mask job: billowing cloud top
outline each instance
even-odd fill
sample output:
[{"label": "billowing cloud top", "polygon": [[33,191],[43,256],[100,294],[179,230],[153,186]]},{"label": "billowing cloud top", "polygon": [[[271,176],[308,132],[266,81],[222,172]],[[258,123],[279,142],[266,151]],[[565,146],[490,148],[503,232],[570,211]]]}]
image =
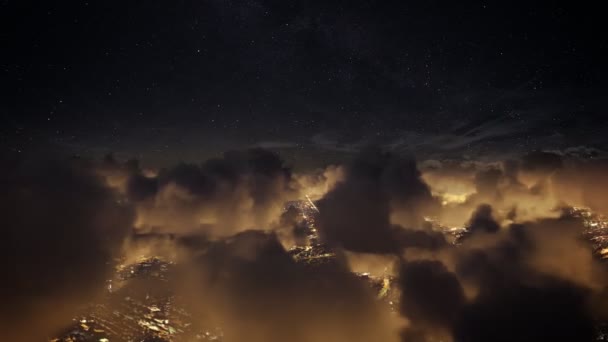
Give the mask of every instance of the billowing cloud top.
[{"label": "billowing cloud top", "polygon": [[[276,154],[260,149],[231,152],[199,164],[183,164],[154,172],[142,169],[135,160],[124,164],[109,158],[98,164],[75,160],[56,162],[7,161],[0,172],[4,190],[0,196],[5,242],[1,252],[6,278],[2,291],[2,322],[11,328],[2,330],[1,338],[26,341],[44,339],[63,327],[77,310],[95,296],[107,278],[115,257],[129,258],[143,250],[177,260],[174,290],[184,301],[197,322],[222,326],[226,342],[323,341],[498,341],[567,339],[590,342],[596,321],[607,319],[606,298],[607,273],[584,238],[582,222],[563,208],[581,205],[606,213],[606,164],[602,161],[581,161],[546,152],[533,153],[522,159],[489,164],[433,161],[418,164],[413,160],[372,147],[357,155],[350,163],[295,176]],[[310,200],[315,199],[319,244],[334,255],[331,261],[314,267],[296,262],[288,250],[292,244],[307,245],[303,214],[284,205],[294,199]],[[392,306],[379,300],[370,286],[354,273],[362,270],[380,275],[400,293]],[[467,230],[454,239],[450,227]]]}]

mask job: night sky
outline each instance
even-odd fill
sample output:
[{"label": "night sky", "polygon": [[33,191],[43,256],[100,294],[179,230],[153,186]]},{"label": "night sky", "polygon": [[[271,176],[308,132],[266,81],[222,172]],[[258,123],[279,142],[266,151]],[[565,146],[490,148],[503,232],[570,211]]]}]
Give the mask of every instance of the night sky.
[{"label": "night sky", "polygon": [[478,2],[321,0],[179,1],[60,1],[36,2],[3,0],[0,4],[0,83],[2,87],[0,138],[3,153],[39,154],[66,153],[97,157],[111,152],[152,165],[165,165],[182,160],[201,160],[228,150],[259,146],[275,150],[298,167],[324,164],[339,159],[371,143],[420,158],[463,158],[494,159],[538,149],[597,155],[608,148],[604,102],[608,83],[606,14],[594,2],[543,5],[539,2],[485,1]]}]

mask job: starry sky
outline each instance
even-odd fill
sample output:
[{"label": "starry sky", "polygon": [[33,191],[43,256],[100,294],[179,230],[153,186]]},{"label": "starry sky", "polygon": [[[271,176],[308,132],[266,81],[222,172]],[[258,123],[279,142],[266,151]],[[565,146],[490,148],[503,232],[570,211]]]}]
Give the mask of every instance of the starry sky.
[{"label": "starry sky", "polygon": [[454,2],[424,1],[314,0],[94,1],[31,1],[1,0],[0,5],[0,83],[2,90],[0,105],[0,145],[6,153],[37,154],[59,152],[98,157],[111,152],[153,165],[164,165],[178,161],[201,160],[228,150],[260,146],[274,150],[299,167],[330,163],[372,143],[421,158],[497,158],[539,149],[598,155],[608,149],[607,126],[604,103],[608,83],[606,59],[608,25],[598,4],[495,1]]}]

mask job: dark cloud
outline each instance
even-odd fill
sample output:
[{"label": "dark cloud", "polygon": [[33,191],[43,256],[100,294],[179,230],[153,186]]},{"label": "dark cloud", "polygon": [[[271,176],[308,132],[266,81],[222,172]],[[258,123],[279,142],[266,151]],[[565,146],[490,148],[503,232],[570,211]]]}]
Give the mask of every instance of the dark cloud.
[{"label": "dark cloud", "polygon": [[606,270],[593,256],[590,244],[582,238],[583,228],[581,221],[571,217],[547,218],[500,227],[499,223],[494,219],[492,206],[482,204],[472,215],[469,226],[470,235],[451,248],[444,248],[435,254],[405,254],[412,260],[402,262],[399,278],[401,292],[401,313],[410,323],[402,335],[403,341],[428,341],[453,338],[456,342],[475,341],[540,341],[560,340],[592,341],[594,334],[594,324],[605,312],[597,302],[602,300],[606,283]]},{"label": "dark cloud", "polygon": [[563,167],[563,161],[561,156],[555,153],[542,151],[535,151],[527,154],[522,157],[521,162],[521,166],[522,170],[530,172],[541,172],[547,174],[549,174],[554,171]]},{"label": "dark cloud", "polygon": [[302,212],[293,206],[289,206],[281,215],[278,224],[274,227],[274,231],[285,239],[292,238],[291,244],[303,246],[308,244],[308,240],[309,228],[303,217]]},{"label": "dark cloud", "polygon": [[3,163],[1,170],[2,192],[0,196],[0,216],[2,220],[2,247],[0,253],[0,261],[3,274],[3,283],[0,295],[3,303],[0,313],[2,340],[25,341],[39,340],[48,337],[69,322],[75,312],[104,287],[106,277],[112,269],[111,262],[132,225],[133,215],[132,211],[117,194],[105,186],[102,179],[97,177],[90,165],[78,159],[62,162],[35,162],[20,160]]},{"label": "dark cloud", "polygon": [[[475,241],[465,242],[465,246],[458,251],[456,260],[455,271],[465,284],[471,284],[482,291],[496,291],[504,286],[509,286],[511,281],[516,281],[526,276],[528,271],[522,263],[524,260],[524,253],[529,250],[529,246],[521,234],[520,226],[516,226],[511,229],[507,238],[489,246],[481,246],[477,247]],[[468,249],[467,243],[473,246]]]},{"label": "dark cloud", "polygon": [[454,333],[456,341],[470,342],[483,341],[593,341],[593,321],[585,306],[587,299],[585,290],[563,281],[551,279],[543,283],[532,286],[521,284],[482,294],[471,304],[466,307],[461,314]]},{"label": "dark cloud", "polygon": [[501,180],[504,175],[500,169],[496,168],[491,168],[487,170],[481,170],[475,174],[475,182],[476,196],[482,199],[492,200],[493,201],[500,198],[499,188],[499,184]]},{"label": "dark cloud", "polygon": [[[466,242],[458,258],[456,269],[458,275],[467,286],[475,286],[478,292],[474,300],[463,308],[454,331],[455,341],[547,341],[557,339],[565,340],[590,341],[593,335],[593,319],[588,303],[592,292],[599,290],[597,284],[601,284],[605,273],[592,257],[590,247],[581,240],[581,227],[576,221],[567,218],[542,220],[509,227],[506,234],[493,243],[480,247],[478,241]],[[568,251],[567,255],[560,255],[560,251]],[[472,249],[467,248],[467,243],[471,243]]]},{"label": "dark cloud", "polygon": [[210,159],[199,165],[182,163],[172,168],[161,170],[157,175],[149,176],[138,173],[129,175],[126,184],[126,193],[136,204],[138,215],[139,229],[143,231],[156,231],[168,233],[191,233],[195,232],[215,237],[223,237],[249,229],[269,229],[279,221],[285,201],[297,198],[298,188],[289,169],[277,154],[263,149],[249,149],[251,150],[226,152],[221,158]]},{"label": "dark cloud", "polygon": [[368,285],[353,275],[340,260],[315,269],[296,263],[285,251],[275,235],[258,231],[247,231],[223,240],[214,242],[200,250],[188,272],[198,274],[196,280],[188,282],[195,287],[189,290],[199,319],[207,318],[208,322],[223,323],[225,341],[240,341],[263,342],[283,341],[314,342],[328,338],[334,341],[369,341],[377,338],[390,341],[391,336],[396,337],[396,329],[392,325],[387,309],[377,302]]},{"label": "dark cloud", "polygon": [[418,228],[422,221],[424,213],[432,210],[436,204],[426,184],[422,181],[414,161],[375,149],[368,149],[360,154],[346,167],[344,180],[337,183],[318,203],[319,210],[318,225],[323,239],[333,245],[338,245],[353,251],[367,252],[393,253],[399,250],[409,234],[404,232],[402,227],[397,224],[410,228]]},{"label": "dark cloud", "polygon": [[[323,176],[293,177],[278,155],[258,149],[229,153],[198,165],[183,164],[151,174],[134,161],[123,164],[108,156],[99,166],[75,160],[68,163],[28,163],[11,161],[1,172],[4,190],[1,200],[7,240],[2,256],[10,281],[1,294],[6,308],[0,311],[3,320],[15,326],[5,337],[26,341],[39,336],[16,334],[27,325],[38,327],[41,338],[61,327],[101,286],[134,217],[126,202],[134,207],[140,232],[156,232],[129,240],[127,259],[143,250],[178,260],[172,288],[202,328],[221,326],[226,342],[321,341],[414,341],[453,340],[457,342],[492,340],[541,341],[563,337],[584,341],[592,335],[593,320],[606,311],[590,301],[605,301],[606,272],[594,258],[588,245],[581,237],[582,223],[573,217],[526,216],[527,203],[543,200],[557,188],[555,182],[577,169],[600,178],[603,163],[557,163],[554,155],[531,156],[527,159],[477,167],[460,164],[461,169],[450,174],[450,182],[466,176],[473,191],[466,201],[452,207],[465,212],[468,235],[453,245],[446,244],[446,236],[423,218],[430,214],[442,214],[450,205],[439,206],[412,160],[371,148]],[[325,248],[336,255],[330,261],[314,266],[295,261],[284,246],[306,243],[302,213],[284,205],[289,200],[303,197],[303,183],[330,190],[318,201],[319,214],[315,221]],[[366,281],[352,272],[363,270],[379,275],[396,274],[393,290],[401,291],[397,318]],[[130,292],[168,291],[167,287],[134,280]],[[571,179],[573,184],[586,184],[581,176]],[[592,190],[590,179],[587,187],[579,190],[582,195]],[[442,163],[433,170],[438,178],[443,176],[436,170],[450,163]],[[529,186],[527,175],[539,176]]]},{"label": "dark cloud", "polygon": [[[263,202],[271,196],[269,184],[277,177],[284,177],[286,181],[290,179],[291,173],[277,153],[258,148],[241,151],[231,151],[224,153],[223,157],[208,159],[200,165],[181,163],[172,168],[162,170],[156,179],[159,187],[174,183],[186,189],[191,193],[198,196],[216,198],[222,196],[223,187],[227,187],[227,191],[234,190],[242,180],[251,181],[251,194],[254,200]],[[128,193],[137,198],[155,194],[150,185],[138,192],[137,186]]]},{"label": "dark cloud", "polygon": [[500,228],[499,224],[495,220],[492,215],[492,206],[485,204],[481,204],[476,210],[470,220],[467,227],[471,233],[479,232],[496,233]]},{"label": "dark cloud", "polygon": [[600,160],[584,167],[581,175],[582,179],[583,198],[583,202],[590,207],[604,214],[608,214],[608,160]]},{"label": "dark cloud", "polygon": [[126,191],[130,199],[136,202],[141,201],[154,196],[159,190],[159,185],[156,179],[151,177],[147,177],[139,173],[135,173],[130,176],[126,185]]},{"label": "dark cloud", "polygon": [[376,251],[383,252],[393,252],[399,247],[395,244],[394,235],[394,230],[389,221],[390,211],[388,200],[385,194],[380,193],[374,184],[349,184],[345,182],[339,184],[322,199],[317,203],[320,213],[317,221],[322,238],[329,243],[340,245],[349,250],[368,252]]},{"label": "dark cloud", "polygon": [[408,318],[415,329],[444,329],[449,330],[456,320],[460,311],[465,303],[465,294],[455,274],[447,270],[445,266],[439,261],[432,261],[424,260],[404,263],[401,267],[399,278],[399,284],[402,292],[401,297],[400,310],[403,315]]}]

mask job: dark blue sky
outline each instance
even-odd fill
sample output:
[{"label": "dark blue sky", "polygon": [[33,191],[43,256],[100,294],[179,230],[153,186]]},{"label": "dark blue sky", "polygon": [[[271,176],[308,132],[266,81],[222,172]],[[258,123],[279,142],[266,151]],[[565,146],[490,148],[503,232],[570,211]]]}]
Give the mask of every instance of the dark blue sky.
[{"label": "dark blue sky", "polygon": [[268,1],[87,1],[35,2],[3,0],[0,4],[2,53],[0,67],[2,91],[0,140],[3,150],[13,153],[44,153],[58,151],[96,156],[112,152],[156,165],[182,160],[197,160],[230,149],[259,146],[277,149],[287,158],[305,164],[330,162],[367,144],[379,144],[425,158],[496,158],[535,149],[563,150],[574,147],[580,150],[608,149],[604,103],[608,79],[606,63],[607,30],[604,12],[592,5],[531,2],[349,1]]}]

